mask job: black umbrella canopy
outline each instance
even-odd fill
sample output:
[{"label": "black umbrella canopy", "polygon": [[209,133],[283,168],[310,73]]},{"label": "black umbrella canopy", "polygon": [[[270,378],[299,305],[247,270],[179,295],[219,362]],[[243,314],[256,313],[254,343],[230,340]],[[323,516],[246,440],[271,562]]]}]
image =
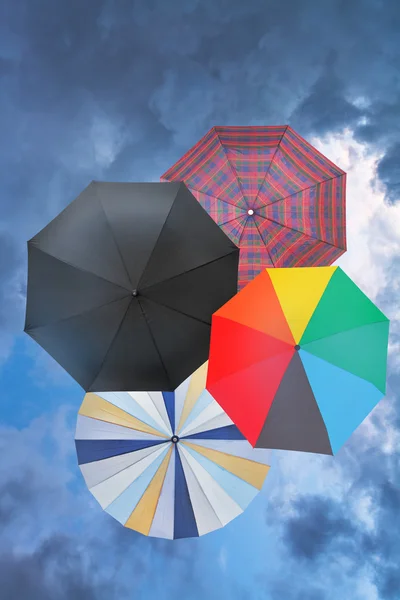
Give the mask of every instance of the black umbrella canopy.
[{"label": "black umbrella canopy", "polygon": [[122,183],[92,182],[68,207],[28,242],[28,286],[25,331],[53,357],[86,391],[172,391],[208,358],[212,314],[236,293],[239,250],[199,204],[183,183]]}]

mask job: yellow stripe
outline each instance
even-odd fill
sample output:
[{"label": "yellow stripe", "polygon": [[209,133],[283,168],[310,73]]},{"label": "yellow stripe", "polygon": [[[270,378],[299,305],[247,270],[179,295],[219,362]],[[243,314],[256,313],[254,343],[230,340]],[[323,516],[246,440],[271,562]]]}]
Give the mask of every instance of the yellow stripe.
[{"label": "yellow stripe", "polygon": [[186,445],[202,455],[248,483],[260,491],[270,468],[268,465],[260,464],[244,458],[230,455],[225,453],[200,446],[182,440],[182,444]]},{"label": "yellow stripe", "polygon": [[184,424],[194,407],[201,394],[205,389],[207,376],[208,360],[192,374],[184,404],[179,423],[177,431],[179,433]]},{"label": "yellow stripe", "polygon": [[267,269],[287,321],[290,328],[296,344],[300,342],[302,336],[333,274],[337,267],[315,267],[283,268]]},{"label": "yellow stripe", "polygon": [[154,517],[161,492],[164,482],[172,451],[172,447],[171,447],[143,495],[126,522],[125,527],[135,530],[145,535],[149,534]]},{"label": "yellow stripe", "polygon": [[168,437],[157,430],[149,426],[145,423],[93,393],[87,393],[79,410],[79,414],[99,420],[118,425],[139,431],[159,436],[168,439]]}]

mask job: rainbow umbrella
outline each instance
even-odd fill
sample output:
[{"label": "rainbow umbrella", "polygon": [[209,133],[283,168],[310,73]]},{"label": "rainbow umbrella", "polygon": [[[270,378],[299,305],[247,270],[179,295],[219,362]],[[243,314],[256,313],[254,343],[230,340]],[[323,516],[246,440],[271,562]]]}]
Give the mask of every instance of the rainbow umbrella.
[{"label": "rainbow umbrella", "polygon": [[79,412],[75,440],[79,466],[89,489],[105,511],[126,527],[149,536],[172,539],[201,536],[225,525],[242,513],[261,488],[269,469],[270,450],[254,450],[231,420],[205,389],[207,367],[206,363],[173,392],[111,392],[86,394]]},{"label": "rainbow umbrella", "polygon": [[239,282],[240,289],[266,267],[330,266],[346,250],[345,195],[346,174],[313,147],[288,126],[214,127],[160,178],[164,181],[183,181],[205,209],[236,245],[240,247]]},{"label": "rainbow umbrella", "polygon": [[267,269],[213,315],[207,388],[253,446],[330,454],[335,454],[385,394],[389,321],[339,267],[321,267],[317,268]]}]

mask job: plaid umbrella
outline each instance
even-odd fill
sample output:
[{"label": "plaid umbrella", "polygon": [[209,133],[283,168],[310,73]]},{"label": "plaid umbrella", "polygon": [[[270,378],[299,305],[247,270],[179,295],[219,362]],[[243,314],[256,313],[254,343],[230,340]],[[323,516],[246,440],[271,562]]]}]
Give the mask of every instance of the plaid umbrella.
[{"label": "plaid umbrella", "polygon": [[345,208],[345,190],[346,174],[320,153],[288,126],[251,127],[214,127],[160,178],[164,181],[184,181],[196,198],[236,245],[240,247],[239,289],[251,281],[264,267],[326,266],[332,264],[346,249]]}]

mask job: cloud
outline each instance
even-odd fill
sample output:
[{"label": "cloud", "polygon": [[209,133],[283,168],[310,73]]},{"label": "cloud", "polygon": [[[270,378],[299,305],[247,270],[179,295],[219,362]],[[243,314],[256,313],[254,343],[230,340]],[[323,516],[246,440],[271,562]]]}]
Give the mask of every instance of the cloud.
[{"label": "cloud", "polygon": [[[18,250],[17,271],[26,269],[25,243],[83,189],[93,179],[158,181],[159,176],[213,124],[293,124],[304,136],[321,136],[354,129],[357,142],[367,142],[378,157],[377,175],[392,202],[396,201],[398,189],[397,142],[400,120],[398,93],[394,85],[400,61],[395,28],[400,8],[396,0],[388,0],[384,5],[355,1],[345,6],[334,0],[321,5],[312,0],[300,3],[290,0],[268,5],[262,0],[245,3],[239,0],[222,1],[175,0],[167,5],[159,0],[112,3],[108,0],[87,0],[83,14],[78,0],[56,8],[49,0],[23,1],[24,10],[17,10],[11,1],[6,2],[6,16],[0,23],[3,96],[0,100],[3,175],[0,183],[3,228],[9,232]],[[8,354],[13,334],[19,333],[23,314],[20,286],[3,277],[0,282],[10,296],[8,334],[3,336],[3,357]]]}]

